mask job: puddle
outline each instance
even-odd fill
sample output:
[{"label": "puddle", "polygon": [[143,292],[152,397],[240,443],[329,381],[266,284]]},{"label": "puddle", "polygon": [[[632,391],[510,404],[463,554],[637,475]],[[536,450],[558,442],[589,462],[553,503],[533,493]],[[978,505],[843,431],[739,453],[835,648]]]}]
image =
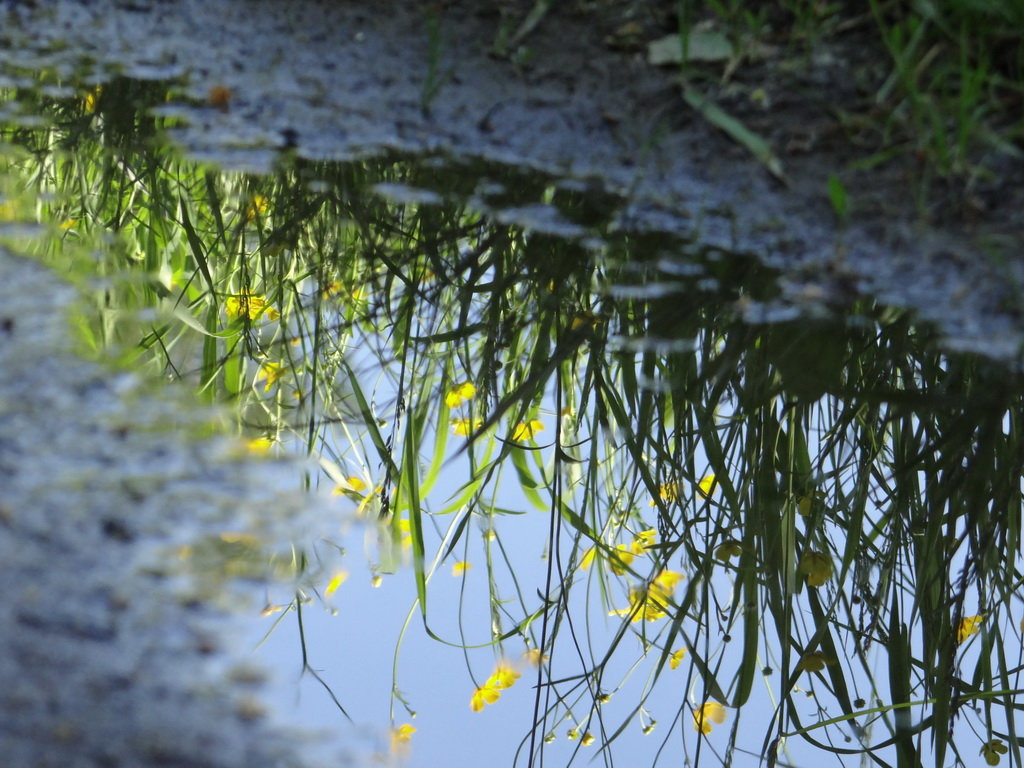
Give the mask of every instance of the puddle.
[{"label": "puddle", "polygon": [[[298,599],[268,590],[267,609],[282,608],[279,654],[307,652],[326,685],[359,724],[399,728],[389,751],[413,765],[464,762],[485,748],[503,762],[588,761],[604,743],[619,759],[724,764],[778,750],[779,762],[919,755],[927,763],[952,742],[930,724],[956,714],[954,737],[974,749],[1011,736],[1021,629],[1015,568],[1024,466],[1018,431],[1023,384],[1013,368],[986,357],[946,352],[936,331],[866,296],[843,270],[781,274],[756,254],[728,250],[705,232],[727,226],[728,215],[695,216],[686,236],[651,228],[649,213],[589,182],[471,158],[392,153],[343,164],[310,160],[268,138],[273,171],[248,175],[196,162],[159,138],[192,109],[173,85],[120,79],[66,97],[19,91],[6,106],[42,117],[4,128],[5,219],[51,233],[16,245],[79,283],[74,344],[105,358],[116,352],[145,381],[177,380],[232,416],[227,430],[269,456],[309,457],[293,481],[330,497],[328,530],[267,557],[245,531],[220,524],[189,542],[186,560],[224,574],[203,584],[203,599],[215,603],[223,589],[325,555]],[[327,692],[306,674],[301,712],[338,721]],[[472,729],[464,761],[452,743]]]}]

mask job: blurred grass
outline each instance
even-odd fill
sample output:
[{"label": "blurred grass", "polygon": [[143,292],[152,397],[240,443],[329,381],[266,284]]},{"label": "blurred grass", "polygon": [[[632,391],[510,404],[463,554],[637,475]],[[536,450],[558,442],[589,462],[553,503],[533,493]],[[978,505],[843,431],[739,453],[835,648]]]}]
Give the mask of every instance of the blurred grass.
[{"label": "blurred grass", "polygon": [[[188,382],[204,398],[230,406],[242,435],[270,440],[271,450],[306,453],[324,470],[309,483],[335,489],[382,529],[370,568],[383,577],[408,561],[415,576],[417,610],[429,634],[454,645],[533,649],[550,657],[537,671],[536,738],[523,746],[532,765],[562,721],[608,745],[628,727],[652,727],[655,689],[679,690],[676,712],[658,713],[691,761],[728,763],[755,680],[764,680],[777,704],[773,723],[759,726],[768,760],[786,740],[803,740],[825,752],[903,767],[1005,738],[1017,763],[1020,653],[1021,380],[983,358],[944,355],[926,329],[868,301],[835,309],[829,318],[746,322],[751,306],[788,310],[770,272],[751,255],[728,253],[664,234],[630,231],[616,216],[621,201],[588,195],[535,173],[472,162],[443,164],[396,156],[343,165],[284,159],[277,173],[262,177],[224,173],[185,160],[158,140],[160,125],[145,109],[167,99],[164,87],[116,80],[73,100],[54,101],[29,90],[4,95],[48,118],[48,128],[6,128],[2,137],[15,148],[0,157],[8,190],[6,218],[30,217],[50,232],[27,247],[60,271],[77,275],[94,306],[79,318],[81,337],[98,352],[117,349],[139,372]],[[476,616],[469,604],[456,629],[436,622],[431,580],[444,561],[476,552],[486,573],[488,604]],[[549,514],[543,574],[503,543],[502,529],[519,514]],[[563,236],[495,220],[539,201],[587,235]],[[725,753],[709,749],[722,734],[697,737],[694,713],[710,701],[725,706],[728,724],[702,723],[727,733]],[[795,700],[810,688],[824,702],[816,723],[802,719]],[[437,192],[444,204],[395,201],[404,189]],[[686,683],[664,680],[681,648]],[[439,477],[455,470],[463,480],[443,499]],[[963,620],[974,616],[976,633],[962,638]]]}]

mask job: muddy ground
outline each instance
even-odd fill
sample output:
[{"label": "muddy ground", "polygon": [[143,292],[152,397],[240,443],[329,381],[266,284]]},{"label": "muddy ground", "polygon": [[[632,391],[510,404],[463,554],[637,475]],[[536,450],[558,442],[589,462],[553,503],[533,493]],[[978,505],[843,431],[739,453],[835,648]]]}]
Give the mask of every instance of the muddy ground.
[{"label": "muddy ground", "polygon": [[[495,40],[518,29],[530,3],[267,0],[98,0],[0,4],[2,58],[30,67],[55,66],[101,79],[115,72],[142,78],[181,78],[200,106],[214,85],[230,89],[228,110],[210,107],[179,110],[191,123],[175,137],[195,155],[239,168],[266,169],[284,147],[314,159],[346,159],[390,149],[484,157],[583,179],[629,196],[628,225],[671,230],[729,248],[753,252],[784,270],[793,296],[843,300],[862,292],[913,311],[942,328],[950,345],[1016,361],[1024,331],[1024,263],[1019,254],[1024,216],[1024,163],[993,154],[978,157],[974,180],[936,183],[921,197],[919,158],[911,152],[872,170],[846,171],[851,161],[869,156],[878,140],[868,123],[852,128],[836,119],[840,110],[859,116],[869,109],[868,96],[886,73],[886,61],[861,24],[789,59],[768,44],[708,90],[718,102],[765,138],[784,165],[785,184],[683,102],[676,71],[649,66],[642,43],[671,29],[670,3],[634,4],[635,14],[614,3],[558,4],[506,59],[493,56]],[[826,178],[838,171],[850,193],[852,216],[841,228],[827,198]]]}]

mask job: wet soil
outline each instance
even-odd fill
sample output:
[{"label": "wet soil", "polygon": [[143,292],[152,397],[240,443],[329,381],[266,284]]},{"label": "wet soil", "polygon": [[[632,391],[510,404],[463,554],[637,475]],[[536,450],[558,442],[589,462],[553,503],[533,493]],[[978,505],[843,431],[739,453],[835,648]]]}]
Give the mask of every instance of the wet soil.
[{"label": "wet soil", "polygon": [[[1016,361],[1024,333],[1024,262],[1018,254],[1022,231],[1022,164],[1002,157],[979,158],[977,181],[933,183],[923,197],[917,157],[911,150],[869,170],[848,170],[880,145],[870,120],[863,120],[885,59],[857,24],[793,61],[768,46],[715,82],[698,81],[699,87],[768,141],[783,163],[787,183],[773,177],[747,152],[683,103],[677,72],[651,67],[639,43],[670,28],[673,20],[658,3],[635,6],[631,17],[613,2],[550,12],[505,59],[493,56],[495,41],[519,28],[529,4],[292,1],[160,2],[156,0],[1,4],[3,59],[26,66],[54,66],[99,81],[115,72],[139,78],[181,78],[196,107],[176,110],[189,123],[174,136],[193,155],[240,168],[268,169],[281,151],[318,159],[351,159],[392,149],[482,157],[580,179],[630,197],[623,226],[671,230],[734,250],[752,252],[786,272],[788,289],[799,295],[842,298],[868,293],[937,324],[951,346]],[[850,217],[841,227],[827,198],[827,177],[836,173],[850,192]],[[214,87],[231,98],[209,104]],[[637,35],[634,41],[619,39],[624,28]]]}]

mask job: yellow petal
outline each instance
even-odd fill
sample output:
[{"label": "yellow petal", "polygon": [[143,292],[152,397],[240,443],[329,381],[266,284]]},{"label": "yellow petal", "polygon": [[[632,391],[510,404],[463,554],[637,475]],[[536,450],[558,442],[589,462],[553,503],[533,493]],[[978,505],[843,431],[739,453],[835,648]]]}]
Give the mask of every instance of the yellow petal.
[{"label": "yellow petal", "polygon": [[704,498],[708,498],[713,492],[716,486],[716,476],[713,474],[709,474],[701,479],[698,484],[698,493]]},{"label": "yellow petal", "polygon": [[344,570],[338,570],[329,581],[324,593],[326,596],[330,596],[347,580],[349,573]]},{"label": "yellow petal", "polygon": [[824,585],[832,576],[833,571],[831,558],[827,554],[815,551],[804,553],[798,565],[798,572],[807,577],[807,583],[811,586],[818,587]]},{"label": "yellow petal", "polygon": [[656,529],[647,529],[636,534],[633,542],[630,547],[630,551],[636,555],[643,555],[648,549],[657,544],[657,539],[658,535]]},{"label": "yellow petal", "polygon": [[681,648],[672,653],[669,658],[669,663],[670,669],[676,669],[679,667],[686,652],[686,648]]},{"label": "yellow petal", "polygon": [[464,402],[473,398],[476,393],[476,388],[472,383],[467,381],[457,385],[445,395],[445,403],[450,408],[456,408]]},{"label": "yellow petal", "polygon": [[505,662],[499,662],[491,676],[488,679],[484,687],[500,690],[512,687],[521,675],[517,670]]},{"label": "yellow petal", "polygon": [[533,439],[536,433],[545,429],[543,423],[537,420],[531,420],[528,422],[518,424],[513,432],[512,439],[517,442],[522,442]]},{"label": "yellow petal", "polygon": [[471,567],[471,563],[464,561],[456,561],[452,566],[452,576],[460,576],[466,573]]},{"label": "yellow petal", "polygon": [[960,624],[957,633],[957,639],[958,643],[962,643],[973,635],[978,633],[980,625],[984,622],[984,617],[979,615],[969,617],[965,617]]},{"label": "yellow petal", "polygon": [[537,648],[530,648],[524,653],[524,657],[527,662],[531,666],[536,668],[541,666],[549,657]]},{"label": "yellow petal", "polygon": [[719,703],[714,701],[705,702],[701,707],[693,710],[694,724],[694,729],[706,735],[711,732],[712,728],[711,723],[722,724],[726,718],[726,709]]},{"label": "yellow petal", "polygon": [[797,669],[801,671],[816,672],[823,670],[829,661],[823,651],[818,650],[803,654],[797,665]]},{"label": "yellow petal", "polygon": [[410,724],[404,724],[391,730],[391,749],[392,753],[404,751],[407,747],[411,740],[412,735],[418,730]]},{"label": "yellow petal", "polygon": [[491,704],[495,702],[500,698],[501,690],[486,686],[482,686],[477,688],[471,698],[470,707],[472,711],[477,712],[481,711],[487,704]]},{"label": "yellow petal", "polygon": [[[596,547],[589,547],[584,553],[579,566],[582,570],[587,571],[591,566],[594,560],[596,553]],[[1023,620],[1021,624],[1024,624]]]},{"label": "yellow petal", "polygon": [[274,442],[270,438],[264,437],[248,440],[245,443],[248,450],[253,453],[260,454],[268,453]]},{"label": "yellow petal", "polygon": [[610,554],[609,563],[612,571],[616,574],[621,575],[628,569],[635,557],[626,545],[620,545]]},{"label": "yellow petal", "polygon": [[733,557],[737,557],[742,554],[742,544],[734,539],[728,539],[717,547],[714,551],[714,555],[715,559],[721,562],[726,562]]}]

